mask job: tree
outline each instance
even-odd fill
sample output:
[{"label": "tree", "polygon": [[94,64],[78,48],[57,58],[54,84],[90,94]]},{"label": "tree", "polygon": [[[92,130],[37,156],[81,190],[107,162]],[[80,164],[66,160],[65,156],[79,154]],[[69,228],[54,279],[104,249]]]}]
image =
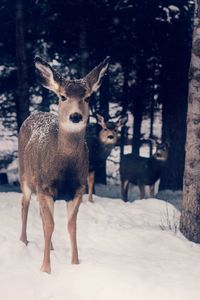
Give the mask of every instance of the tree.
[{"label": "tree", "polygon": [[189,81],[188,113],[187,116],[187,129],[186,152],[186,156],[184,176],[183,198],[182,207],[181,217],[180,222],[180,229],[183,234],[190,240],[195,242],[200,243],[200,98],[199,94],[200,84],[200,13],[200,0],[197,0],[195,13],[194,24],[193,38],[191,62],[190,66]]},{"label": "tree", "polygon": [[16,5],[16,60],[17,68],[18,88],[16,104],[17,119],[18,131],[25,119],[28,117],[29,113],[29,94],[28,75],[27,70],[26,51],[24,27],[24,1],[22,0],[17,0]]},{"label": "tree", "polygon": [[162,174],[159,190],[167,189],[176,190],[182,189],[183,185],[183,178],[185,154],[186,125],[188,86],[188,73],[190,60],[191,44],[191,22],[189,16],[192,9],[185,10],[184,4],[186,6],[188,1],[179,2],[176,8],[170,6],[166,7],[171,17],[168,22],[163,23],[163,27],[161,31],[159,27],[158,32],[162,32],[162,36],[160,35],[159,47],[162,55],[161,86],[161,97],[163,105],[163,123],[162,140],[168,140],[170,144],[168,159]]}]

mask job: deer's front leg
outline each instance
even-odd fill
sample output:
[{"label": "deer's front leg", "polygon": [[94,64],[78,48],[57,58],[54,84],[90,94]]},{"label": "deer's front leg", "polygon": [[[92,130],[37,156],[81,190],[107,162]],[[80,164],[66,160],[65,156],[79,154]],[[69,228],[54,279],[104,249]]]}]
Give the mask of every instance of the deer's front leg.
[{"label": "deer's front leg", "polygon": [[129,201],[128,200],[128,190],[129,184],[128,180],[125,180],[121,181],[121,192],[122,200],[125,202]]},{"label": "deer's front leg", "polygon": [[94,184],[95,178],[95,172],[93,171],[89,173],[88,176],[88,192],[89,196],[88,194],[88,199],[90,202],[94,202],[93,199]]},{"label": "deer's front leg", "polygon": [[145,197],[145,185],[139,185],[140,195],[140,199],[144,199]]},{"label": "deer's front leg", "polygon": [[82,196],[83,192],[79,193],[77,193],[76,197],[71,201],[67,202],[68,220],[68,230],[70,238],[71,244],[72,258],[71,263],[74,264],[79,264],[78,252],[77,245],[76,231],[77,227],[76,225],[77,221],[77,216],[79,207],[82,200]]},{"label": "deer's front leg", "polygon": [[43,262],[41,267],[41,271],[44,272],[50,273],[51,271],[50,255],[51,245],[51,239],[53,232],[54,228],[53,211],[54,206],[54,202],[52,198],[43,194],[38,194],[38,198],[40,205],[40,210],[42,219],[44,234],[44,243],[45,241],[44,249],[44,253]]},{"label": "deer's front leg", "polygon": [[155,184],[151,185],[149,189],[150,191],[150,197],[152,197],[152,199],[155,195],[155,185],[153,185]]}]

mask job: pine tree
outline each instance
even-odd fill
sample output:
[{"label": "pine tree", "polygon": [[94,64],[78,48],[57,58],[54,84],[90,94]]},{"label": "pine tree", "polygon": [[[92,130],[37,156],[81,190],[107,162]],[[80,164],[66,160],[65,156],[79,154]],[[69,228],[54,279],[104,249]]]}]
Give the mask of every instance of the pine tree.
[{"label": "pine tree", "polygon": [[180,223],[180,229],[183,234],[190,240],[195,242],[200,243],[200,98],[199,94],[200,84],[200,76],[199,78],[200,70],[200,0],[197,0],[195,14],[194,23],[193,40],[191,62],[190,66],[189,81],[188,113],[187,116],[187,130],[186,153],[185,169],[184,174],[184,178],[183,199],[181,216]]}]

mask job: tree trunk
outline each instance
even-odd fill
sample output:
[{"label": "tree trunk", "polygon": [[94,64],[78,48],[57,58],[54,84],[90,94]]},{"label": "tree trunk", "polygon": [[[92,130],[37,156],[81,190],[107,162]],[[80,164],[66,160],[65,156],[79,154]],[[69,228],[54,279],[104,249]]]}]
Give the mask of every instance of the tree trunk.
[{"label": "tree trunk", "polygon": [[[109,78],[107,74],[104,79],[100,88],[100,98],[99,102],[100,106],[100,114],[104,116],[107,120],[109,116]],[[106,179],[106,161],[97,171],[95,177],[95,182],[98,183],[106,184],[107,180]]]},{"label": "tree trunk", "polygon": [[[128,85],[129,75],[129,69],[128,64],[130,64],[130,62],[126,62],[128,63],[124,63],[123,69],[124,71],[124,75],[123,92],[123,98],[121,103],[122,107],[121,117],[127,114],[128,108],[129,89]],[[126,142],[127,134],[127,126],[122,126],[120,136],[120,159],[121,161],[123,154],[124,156],[124,147]]]},{"label": "tree trunk", "polygon": [[29,113],[29,97],[28,78],[27,69],[26,52],[24,32],[24,1],[22,0],[17,0],[16,5],[16,56],[17,72],[18,84],[16,104],[17,121],[18,131],[25,119],[28,117]]},{"label": "tree trunk", "polygon": [[139,96],[138,98],[134,100],[133,109],[134,120],[133,125],[133,131],[132,148],[132,153],[138,155],[139,155],[139,153],[141,142],[140,143],[141,137],[141,127],[143,112],[143,99],[142,95],[141,97]]},{"label": "tree trunk", "polygon": [[191,46],[190,42],[191,36],[190,25],[189,22],[187,28],[183,20],[176,26],[166,30],[166,34],[169,33],[161,41],[161,50],[163,54],[162,69],[161,92],[161,96],[163,103],[163,118],[162,139],[163,141],[168,140],[169,144],[169,155],[162,173],[159,190],[171,189],[172,190],[181,190],[183,187],[183,177],[185,157],[186,124],[187,110],[188,86],[188,75],[191,51]]},{"label": "tree trunk", "polygon": [[[168,159],[163,170],[160,183],[159,190],[171,189],[172,190],[178,190],[182,189],[183,185],[183,176],[185,155],[185,151],[186,125],[187,103],[187,93],[178,90],[175,86],[171,85],[168,89],[172,92],[168,93],[163,104],[163,130],[162,141],[169,141],[169,152]],[[168,99],[174,99],[173,103]]]},{"label": "tree trunk", "polygon": [[[150,131],[149,138],[152,139],[154,138],[153,130],[154,120],[154,116],[155,102],[153,96],[152,94],[152,96],[150,108]],[[150,141],[149,148],[149,156],[152,156],[153,152],[153,145],[152,141]]]},{"label": "tree trunk", "polygon": [[132,153],[138,155],[139,155],[139,153],[141,142],[141,126],[144,108],[144,97],[146,85],[146,60],[144,55],[140,53],[138,60],[138,65],[139,65],[137,73],[137,84],[135,98],[132,105],[132,113],[134,117],[133,128],[132,149]]},{"label": "tree trunk", "polygon": [[88,55],[86,39],[87,35],[86,21],[85,10],[86,9],[85,6],[86,4],[84,0],[79,0],[80,10],[79,20],[80,30],[79,42],[80,44],[80,75],[81,77],[85,76],[85,75],[87,71],[87,67],[86,69],[87,63]]},{"label": "tree trunk", "polygon": [[198,2],[197,9],[195,13],[194,26],[193,38],[192,55],[190,68],[188,105],[187,124],[186,156],[184,176],[183,198],[182,207],[181,217],[180,222],[180,229],[183,234],[190,240],[195,242],[200,243],[200,98],[199,94],[200,84],[200,37],[200,0]]}]

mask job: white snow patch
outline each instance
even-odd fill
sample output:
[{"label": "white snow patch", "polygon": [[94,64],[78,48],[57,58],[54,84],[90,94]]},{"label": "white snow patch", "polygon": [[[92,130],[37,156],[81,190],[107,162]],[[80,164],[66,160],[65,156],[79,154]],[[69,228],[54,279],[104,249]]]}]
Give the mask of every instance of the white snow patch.
[{"label": "white snow patch", "polygon": [[172,11],[177,12],[175,13],[180,12],[180,10],[177,6],[173,5],[169,5],[168,8]]},{"label": "white snow patch", "polygon": [[[78,241],[80,260],[80,265],[74,267],[70,263],[70,248],[69,239],[66,233],[66,213],[64,200],[55,203],[55,228],[53,240],[55,250],[51,252],[52,266],[52,274],[48,275],[38,272],[43,254],[43,236],[42,227],[39,215],[38,204],[35,199],[31,202],[28,225],[28,238],[30,242],[26,248],[18,239],[20,228],[20,205],[21,193],[0,193],[0,222],[1,226],[0,239],[1,243],[0,252],[0,291],[1,299],[12,300],[67,300],[108,300],[113,299],[122,300],[161,300],[199,300],[200,294],[199,276],[200,272],[200,246],[187,241],[180,233],[176,235],[170,230],[162,231],[160,227],[161,217],[166,209],[166,202],[153,199],[125,203],[120,200],[116,200],[94,196],[95,204],[88,203],[85,196],[78,215]],[[174,213],[174,207],[168,203],[169,218]]]},{"label": "white snow patch", "polygon": [[7,128],[4,126],[2,122],[0,122],[0,136],[1,140],[0,147],[0,152],[3,154],[10,153],[14,153],[12,152],[17,151],[18,145],[17,141],[17,137],[15,136],[13,136],[13,132],[12,132]]},{"label": "white snow patch", "polygon": [[13,161],[13,162],[9,164],[6,170],[7,171],[8,181],[10,185],[11,183],[11,185],[17,182],[19,182],[19,175],[18,162],[18,158],[14,160]]}]

